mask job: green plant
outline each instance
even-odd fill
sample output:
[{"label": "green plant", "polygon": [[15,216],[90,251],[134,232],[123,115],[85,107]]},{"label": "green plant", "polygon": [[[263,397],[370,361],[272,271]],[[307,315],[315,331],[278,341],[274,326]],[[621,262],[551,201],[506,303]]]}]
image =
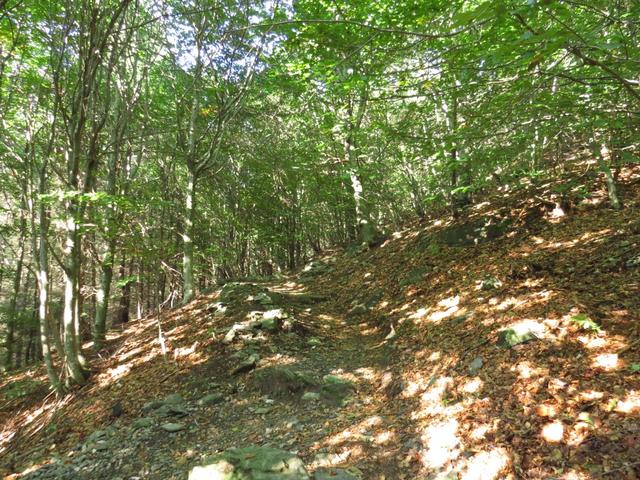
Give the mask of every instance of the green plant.
[{"label": "green plant", "polygon": [[577,315],[572,316],[570,320],[580,326],[584,330],[592,331],[597,333],[601,332],[601,327],[593,320],[585,314],[575,314]]},{"label": "green plant", "polygon": [[640,363],[634,363],[630,365],[630,370],[632,373],[636,373],[640,372]]}]

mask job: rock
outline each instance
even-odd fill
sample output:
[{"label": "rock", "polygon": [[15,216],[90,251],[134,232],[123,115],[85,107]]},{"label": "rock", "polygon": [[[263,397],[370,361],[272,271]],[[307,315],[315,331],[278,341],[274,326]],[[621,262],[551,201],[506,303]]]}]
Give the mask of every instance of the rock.
[{"label": "rock", "polygon": [[631,258],[625,262],[625,267],[628,269],[632,269],[640,267],[640,254],[633,257]]},{"label": "rock", "polygon": [[189,474],[188,480],[310,480],[310,477],[301,459],[293,453],[274,448],[254,446],[232,449],[204,460],[206,465],[195,467]]},{"label": "rock", "polygon": [[156,410],[164,405],[163,401],[158,400],[154,400],[149,402],[148,402],[143,405],[142,409],[144,413],[148,413],[152,411]]},{"label": "rock", "polygon": [[224,285],[218,297],[220,303],[224,304],[237,303],[241,303],[262,293],[267,293],[267,288],[251,283],[231,282]]},{"label": "rock", "polygon": [[483,361],[482,357],[478,356],[473,360],[469,366],[468,370],[471,375],[475,375],[482,367],[483,365]]},{"label": "rock", "polygon": [[161,407],[155,411],[156,414],[164,416],[175,416],[180,417],[189,415],[190,412],[186,409],[186,407],[180,404],[166,404]]},{"label": "rock", "polygon": [[511,348],[517,345],[541,338],[544,336],[544,327],[534,322],[524,321],[498,333],[498,340],[497,345],[506,348]]},{"label": "rock", "polygon": [[161,425],[161,427],[160,428],[170,433],[174,433],[185,429],[186,427],[184,424],[180,423],[168,423]]},{"label": "rock", "polygon": [[258,303],[264,306],[269,306],[273,304],[274,302],[273,300],[268,293],[264,292],[261,292],[256,295],[251,296],[246,300]]},{"label": "rock", "polygon": [[320,393],[311,391],[308,391],[303,394],[301,398],[304,401],[308,401],[312,402],[320,400]]},{"label": "rock", "polygon": [[198,400],[198,405],[203,406],[215,405],[224,401],[224,394],[217,392],[216,393],[212,393],[205,396]]},{"label": "rock", "polygon": [[342,405],[344,399],[355,391],[355,385],[350,381],[334,375],[325,375],[323,378],[324,383],[321,387],[320,391],[321,399],[326,402],[333,405]]},{"label": "rock", "polygon": [[312,277],[324,274],[329,273],[335,269],[326,261],[320,260],[316,260],[311,262],[305,266],[300,276]]},{"label": "rock", "polygon": [[494,277],[490,276],[488,276],[481,281],[479,285],[480,290],[485,290],[483,291],[492,290],[498,288],[502,286],[502,282],[498,279]]},{"label": "rock", "polygon": [[215,316],[213,317],[223,316],[226,312],[227,308],[223,303],[219,302],[209,304],[206,308],[206,311],[211,313]]},{"label": "rock", "polygon": [[135,420],[132,424],[132,428],[137,429],[135,430],[153,426],[154,422],[151,418],[146,417],[142,417]]},{"label": "rock", "polygon": [[279,330],[283,321],[288,317],[287,313],[280,309],[273,309],[267,311],[262,314],[262,318],[260,321],[260,325],[261,329],[269,331],[274,332]]},{"label": "rock", "polygon": [[453,225],[437,233],[436,237],[439,242],[447,246],[460,247],[471,246],[476,244],[483,243],[499,238],[503,236],[511,230],[511,222],[507,219],[501,219],[497,217],[487,216],[462,225]]},{"label": "rock", "polygon": [[355,468],[351,471],[347,469],[329,468],[321,467],[316,470],[314,474],[314,480],[359,480],[363,477],[360,474],[356,473]]},{"label": "rock", "polygon": [[180,394],[175,393],[173,394],[167,395],[162,401],[163,404],[170,405],[175,405],[184,403],[184,399],[183,398]]},{"label": "rock", "polygon": [[235,339],[238,334],[242,332],[248,332],[260,326],[260,321],[250,318],[250,320],[234,324],[231,328],[227,333],[222,341],[223,343],[228,344],[232,343]]},{"label": "rock", "polygon": [[353,244],[348,247],[345,252],[346,255],[352,257],[356,256],[363,253],[367,252],[369,249],[368,245],[365,243],[361,243],[357,244]]},{"label": "rock", "polygon": [[111,415],[113,418],[117,418],[124,414],[125,411],[123,406],[121,402],[116,402],[111,408]]},{"label": "rock", "polygon": [[96,430],[92,434],[91,433],[87,439],[87,442],[94,442],[105,439],[107,436],[107,432],[104,430]]},{"label": "rock", "polygon": [[252,381],[253,385],[262,393],[270,396],[284,398],[316,386],[317,384],[311,375],[307,372],[299,371],[287,366],[271,366],[260,369],[253,374]]},{"label": "rock", "polygon": [[257,353],[253,353],[245,359],[240,362],[236,367],[232,369],[230,373],[232,376],[247,372],[255,368],[260,359],[260,357]]},{"label": "rock", "polygon": [[366,305],[361,303],[356,305],[350,309],[349,314],[351,316],[359,316],[367,313],[368,309]]},{"label": "rock", "polygon": [[409,271],[405,278],[400,282],[400,286],[404,287],[412,285],[418,283],[424,279],[424,275],[428,273],[431,270],[427,267],[416,267]]}]

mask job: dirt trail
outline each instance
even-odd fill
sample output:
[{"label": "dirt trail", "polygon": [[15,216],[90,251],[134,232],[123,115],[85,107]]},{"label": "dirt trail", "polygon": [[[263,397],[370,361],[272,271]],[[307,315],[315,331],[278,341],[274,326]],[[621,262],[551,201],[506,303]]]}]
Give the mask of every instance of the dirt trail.
[{"label": "dirt trail", "polygon": [[[158,427],[164,420],[157,421],[153,428],[138,428],[136,423],[145,413],[131,412],[104,425],[96,432],[105,434],[97,440],[98,449],[86,439],[70,452],[62,448],[40,458],[40,462],[17,478],[140,479],[186,479],[189,470],[208,455],[230,448],[254,444],[282,448],[299,453],[311,471],[318,467],[337,465],[351,468],[354,474],[363,478],[401,478],[408,473],[391,454],[401,446],[392,431],[399,419],[384,414],[389,402],[388,391],[393,388],[392,375],[386,368],[389,351],[379,331],[368,326],[364,318],[352,319],[329,299],[310,304],[287,306],[304,327],[304,332],[269,336],[259,347],[261,360],[258,367],[284,365],[309,373],[319,380],[326,375],[336,375],[353,382],[355,389],[341,405],[301,399],[301,392],[288,398],[269,398],[251,386],[252,371],[235,377],[228,374],[235,361],[231,349],[244,350],[241,344],[221,353],[214,347],[215,354],[171,377],[162,387],[164,392],[182,395],[188,415],[168,420],[184,424],[186,429],[169,434]],[[225,399],[213,406],[199,406],[198,400],[212,391],[221,392]],[[286,282],[269,284],[270,290],[289,295],[297,293]],[[168,320],[165,326],[168,338],[172,335],[171,324]],[[140,330],[151,330],[151,323]],[[119,349],[126,355],[126,344]],[[148,377],[151,384],[158,380]]]}]

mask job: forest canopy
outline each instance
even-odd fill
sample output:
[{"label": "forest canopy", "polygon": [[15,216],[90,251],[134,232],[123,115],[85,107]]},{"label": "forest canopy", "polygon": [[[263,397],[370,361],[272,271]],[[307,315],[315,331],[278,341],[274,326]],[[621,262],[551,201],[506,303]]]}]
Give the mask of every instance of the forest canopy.
[{"label": "forest canopy", "polygon": [[[637,161],[640,129],[640,3],[632,0],[342,1],[181,0],[0,0],[0,165],[2,266],[3,366],[8,369],[43,357],[54,389],[86,382],[88,373],[81,342],[92,339],[95,352],[103,348],[107,326],[155,311],[158,305],[177,305],[227,279],[276,275],[296,269],[318,253],[335,246],[376,245],[395,227],[437,211],[457,216],[488,188],[513,189],[547,171],[562,172],[569,156],[590,155],[605,178],[612,209],[625,203],[616,190],[616,171],[622,165]],[[65,359],[59,366],[52,358],[52,350]]]}]

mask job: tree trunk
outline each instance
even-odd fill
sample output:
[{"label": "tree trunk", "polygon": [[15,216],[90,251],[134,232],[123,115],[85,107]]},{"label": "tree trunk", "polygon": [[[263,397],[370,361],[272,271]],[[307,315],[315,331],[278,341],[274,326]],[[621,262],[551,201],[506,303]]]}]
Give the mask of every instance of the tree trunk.
[{"label": "tree trunk", "polygon": [[611,151],[607,145],[603,142],[600,149],[599,156],[598,155],[600,169],[604,175],[610,202],[613,209],[617,210],[621,210],[621,203],[617,191],[617,187],[611,169]]},{"label": "tree trunk", "polygon": [[69,378],[79,385],[86,383],[85,373],[82,366],[78,350],[77,331],[78,324],[77,313],[77,296],[80,270],[79,257],[80,250],[79,245],[79,235],[76,220],[77,205],[75,200],[71,199],[68,203],[67,210],[69,214],[67,221],[66,245],[65,252],[66,258],[63,270],[64,288],[63,335],[63,345],[65,356],[66,371]]},{"label": "tree trunk", "polygon": [[20,249],[13,282],[13,291],[10,300],[7,313],[7,331],[5,343],[6,353],[4,365],[6,370],[11,370],[13,366],[13,359],[15,339],[17,304],[17,301],[21,286],[22,274],[25,250],[26,230],[26,219],[22,211],[20,223]]},{"label": "tree trunk", "polygon": [[183,304],[189,303],[194,295],[193,257],[193,242],[192,238],[193,232],[194,201],[196,190],[196,180],[195,176],[191,170],[189,170],[188,177],[188,182],[185,207],[184,222],[183,245],[184,249],[183,256]]}]

